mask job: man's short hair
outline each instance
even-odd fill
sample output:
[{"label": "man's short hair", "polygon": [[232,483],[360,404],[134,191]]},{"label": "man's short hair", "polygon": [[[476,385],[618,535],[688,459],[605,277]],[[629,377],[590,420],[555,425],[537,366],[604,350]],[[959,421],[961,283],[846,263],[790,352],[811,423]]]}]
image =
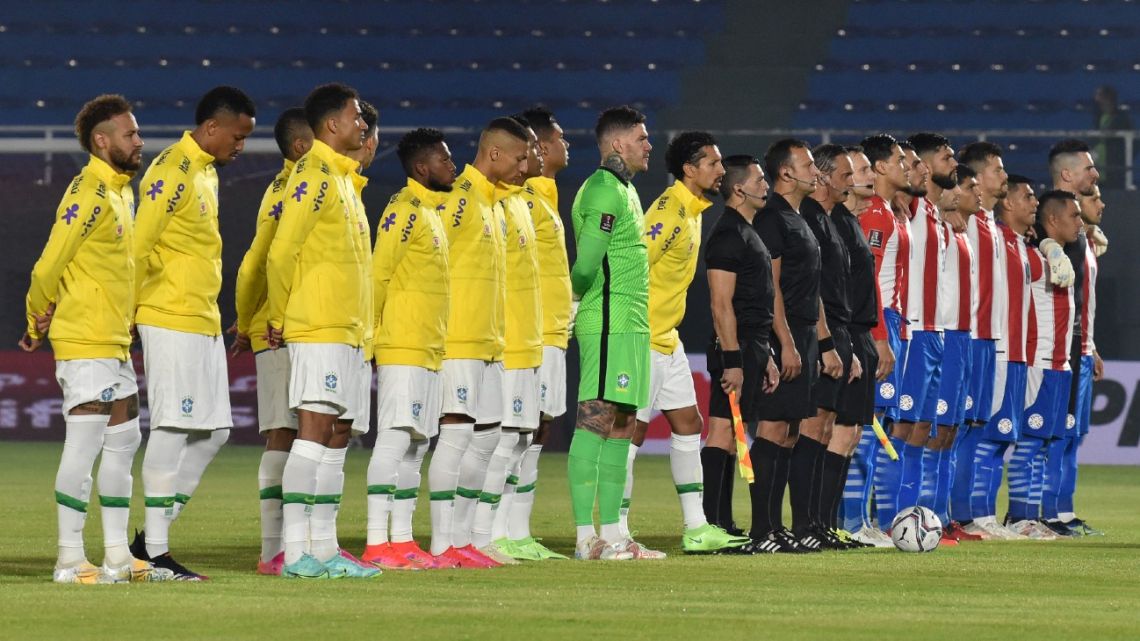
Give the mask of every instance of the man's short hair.
[{"label": "man's short hair", "polygon": [[1061,168],[1060,163],[1062,157],[1088,152],[1091,152],[1091,148],[1086,142],[1076,139],[1064,139],[1053,145],[1050,149],[1048,157],[1049,167],[1052,174],[1059,174]]},{"label": "man's short hair", "polygon": [[871,164],[872,169],[877,162],[889,160],[893,152],[894,146],[898,145],[898,141],[890,134],[880,133],[865,138],[861,141],[860,145]]},{"label": "man's short hair", "polygon": [[849,153],[846,147],[837,144],[827,143],[819,145],[812,150],[813,159],[816,166],[822,174],[830,174],[835,170],[838,157]]},{"label": "man's short hair", "polygon": [[967,165],[977,173],[984,169],[990,158],[993,157],[1001,158],[1002,154],[1002,148],[996,144],[988,141],[976,141],[966,145],[960,150],[958,160],[960,165]]},{"label": "man's short hair", "polygon": [[1077,196],[1072,192],[1064,190],[1053,189],[1045,192],[1038,197],[1038,206],[1036,212],[1036,220],[1038,224],[1043,224],[1045,218],[1052,218],[1059,214],[1059,207],[1067,207],[1067,201],[1077,201]]},{"label": "man's short hair", "polygon": [[1018,174],[1009,174],[1007,178],[1007,186],[1012,187],[1015,185],[1023,184],[1032,187],[1034,182],[1031,178]]},{"label": "man's short hair", "polygon": [[559,124],[554,114],[547,108],[540,105],[526,110],[516,115],[516,117],[520,117],[534,132],[541,139],[550,135],[554,130],[554,126]]},{"label": "man's short hair", "polygon": [[302,107],[292,107],[281,113],[274,126],[274,135],[275,141],[282,155],[288,157],[292,146],[302,128],[310,129]]},{"label": "man's short hair", "polygon": [[927,132],[921,132],[912,135],[906,140],[911,144],[917,155],[921,156],[926,154],[935,152],[944,147],[949,147],[950,143],[949,139],[942,135],[937,133]]},{"label": "man's short hair", "polygon": [[742,154],[738,154],[725,157],[722,162],[726,172],[722,179],[719,190],[722,196],[726,198],[731,196],[733,188],[743,182],[748,174],[748,170],[751,165],[761,166],[760,160],[752,155]]},{"label": "man's short hair", "polygon": [[902,150],[907,151],[907,150],[911,151],[915,151],[915,146],[906,139],[902,139],[897,141],[897,143]]},{"label": "man's short hair", "polygon": [[256,117],[256,110],[255,105],[251,98],[241,90],[231,86],[216,86],[202,96],[196,107],[195,116],[195,124],[200,125],[211,118],[215,118],[219,112],[227,112],[236,116],[244,114],[252,118]]},{"label": "man's short hair", "polygon": [[396,153],[407,176],[412,176],[414,164],[419,161],[437,145],[444,142],[445,138],[444,134],[437,129],[429,128],[418,128],[405,134],[398,143]]},{"label": "man's short hair", "polygon": [[510,116],[496,118],[490,121],[483,130],[483,134],[499,131],[503,132],[524,142],[529,142],[529,138],[526,127],[518,120]]},{"label": "man's short hair", "polygon": [[624,131],[646,122],[646,117],[641,111],[625,105],[607,109],[600,114],[595,125],[595,133],[596,139],[599,143],[607,137],[617,131]]},{"label": "man's short hair", "polygon": [[975,171],[968,165],[964,164],[960,164],[957,168],[956,173],[958,185],[961,185],[969,179],[976,179],[977,175]]},{"label": "man's short hair", "polygon": [[93,130],[100,124],[118,115],[131,112],[132,106],[121,94],[103,94],[85,103],[75,118],[75,133],[83,149],[88,152],[92,153],[91,140]]},{"label": "man's short hair", "polygon": [[691,131],[679,134],[669,142],[665,155],[666,166],[670,174],[677,180],[682,180],[684,176],[684,164],[696,164],[704,155],[704,147],[717,145],[715,138],[707,132]]},{"label": "man's short hair", "polygon": [[371,137],[375,132],[378,125],[378,120],[379,116],[378,111],[373,105],[362,99],[359,102],[361,113],[361,118],[364,122],[367,128],[365,133],[365,137]]},{"label": "man's short hair", "polygon": [[810,150],[809,144],[802,140],[793,138],[784,138],[772,143],[764,155],[763,164],[764,169],[770,181],[775,182],[779,168],[791,163],[793,149],[800,148]]},{"label": "man's short hair", "polygon": [[330,115],[343,109],[346,103],[351,100],[359,100],[359,95],[356,90],[349,86],[341,83],[329,83],[317,87],[305,98],[304,107],[307,120],[315,135],[320,130],[321,126]]},{"label": "man's short hair", "polygon": [[864,153],[864,148],[860,145],[844,145],[844,151],[849,154],[860,153],[860,154]]}]

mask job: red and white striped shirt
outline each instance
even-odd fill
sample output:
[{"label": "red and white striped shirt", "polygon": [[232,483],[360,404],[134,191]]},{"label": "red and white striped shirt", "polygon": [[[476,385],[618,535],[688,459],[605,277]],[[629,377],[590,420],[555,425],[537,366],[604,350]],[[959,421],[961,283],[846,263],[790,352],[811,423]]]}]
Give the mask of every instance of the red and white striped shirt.
[{"label": "red and white striped shirt", "polygon": [[1030,310],[1027,337],[1027,361],[1029,365],[1045,369],[1064,371],[1070,370],[1069,359],[1069,346],[1072,341],[1075,309],[1074,288],[1070,287],[1064,288],[1058,287],[1049,282],[1047,260],[1036,247],[1027,247],[1027,255],[1030,271],[1030,288],[1032,303]]},{"label": "red and white striped shirt", "polygon": [[998,359],[1013,362],[1026,362],[1026,335],[1031,295],[1029,290],[1030,270],[1025,239],[1004,224],[998,226],[1003,250],[999,265],[1005,276],[1002,286],[996,291],[995,304],[1002,303],[1007,314],[1005,327],[997,341],[996,347]]},{"label": "red and white striped shirt", "polygon": [[912,249],[910,253],[908,274],[913,276],[908,278],[907,317],[912,331],[940,331],[945,328],[938,321],[937,306],[939,294],[939,281],[945,265],[948,237],[936,205],[924,197],[915,197],[911,202],[910,240]]},{"label": "red and white striped shirt", "polygon": [[996,293],[1004,287],[1005,275],[999,267],[1002,241],[992,212],[982,209],[974,215],[969,217],[967,224],[967,234],[977,266],[972,275],[972,288],[978,299],[978,304],[972,314],[972,329],[974,337],[980,339],[997,339],[1001,337],[1003,328],[1006,323],[1006,312],[1003,301],[997,299]]},{"label": "red and white striped shirt", "polygon": [[1083,285],[1084,297],[1082,304],[1080,321],[1082,334],[1081,355],[1091,355],[1096,349],[1094,338],[1094,327],[1096,308],[1096,285],[1099,267],[1092,236],[1090,235],[1087,240],[1086,255],[1086,262]]},{"label": "red and white striped shirt", "polygon": [[943,330],[971,331],[972,320],[976,314],[978,299],[973,293],[974,284],[977,280],[976,267],[972,249],[966,232],[956,233],[949,223],[943,222],[944,232],[949,240],[946,251],[945,263],[939,281],[937,308],[938,324]]},{"label": "red and white striped shirt", "polygon": [[880,309],[878,323],[871,331],[873,339],[882,340],[887,338],[886,326],[882,314],[882,309],[886,308],[893,309],[903,315],[905,301],[903,297],[906,282],[905,278],[909,246],[903,238],[902,224],[895,216],[890,206],[877,194],[869,199],[867,209],[859,216],[859,221],[875,260],[875,269],[879,293]]}]

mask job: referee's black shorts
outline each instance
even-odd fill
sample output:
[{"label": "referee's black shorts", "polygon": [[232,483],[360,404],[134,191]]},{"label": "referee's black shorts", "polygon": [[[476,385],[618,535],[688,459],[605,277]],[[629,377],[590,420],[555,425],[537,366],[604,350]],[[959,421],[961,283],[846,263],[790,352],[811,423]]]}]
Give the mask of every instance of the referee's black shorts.
[{"label": "referee's black shorts", "polygon": [[[818,342],[815,324],[808,325],[791,325],[789,329],[795,346],[800,355],[802,367],[800,375],[789,381],[781,380],[775,392],[760,396],[757,408],[757,419],[764,421],[795,421],[815,416],[817,408],[813,392],[818,375]],[[773,349],[777,365],[782,371],[781,350],[779,341],[773,341]]]},{"label": "referee's black shorts", "polygon": [[875,375],[878,365],[878,353],[869,329],[856,326],[848,326],[853,353],[861,362],[862,376],[845,387],[838,403],[836,425],[858,426],[869,425],[873,421],[876,383]]},{"label": "referee's black shorts", "polygon": [[[821,372],[817,380],[814,391],[817,407],[829,411],[838,411],[839,403],[846,387],[850,372],[852,361],[852,347],[849,333],[845,325],[829,322],[829,329],[842,365],[842,375],[838,378],[833,378]],[[819,360],[821,371],[822,369],[822,351]]]},{"label": "referee's black shorts", "polygon": [[[763,378],[771,356],[768,344],[757,339],[747,339],[741,338],[740,344],[743,366],[743,384],[738,400],[743,421],[747,426],[756,421],[756,405],[758,397],[763,395]],[[707,369],[710,375],[710,392],[708,416],[732,420],[729,398],[720,383],[724,371],[721,351],[715,338],[710,342],[707,352]]]}]

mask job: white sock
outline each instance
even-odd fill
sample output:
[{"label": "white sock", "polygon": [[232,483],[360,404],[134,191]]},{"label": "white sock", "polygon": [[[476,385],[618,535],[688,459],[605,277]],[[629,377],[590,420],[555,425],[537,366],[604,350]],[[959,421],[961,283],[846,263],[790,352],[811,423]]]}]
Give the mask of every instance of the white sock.
[{"label": "white sock", "polygon": [[133,485],[132,468],[134,458],[141,441],[139,419],[135,418],[105,429],[98,479],[105,552],[104,564],[110,567],[120,567],[130,562],[131,556],[128,545],[128,530],[130,505]]},{"label": "white sock", "polygon": [[192,432],[187,436],[185,448],[178,469],[178,476],[176,488],[176,503],[172,521],[176,520],[184,509],[200,483],[206,469],[229,438],[230,430],[226,428],[217,430]]},{"label": "white sock", "polygon": [[516,430],[500,430],[499,438],[487,465],[479,501],[476,506],[471,531],[471,544],[480,549],[491,543],[493,521],[501,500],[512,455],[519,441],[520,433]]},{"label": "white sock", "polygon": [[310,520],[310,537],[311,553],[319,560],[326,563],[339,553],[339,544],[337,539],[336,520],[344,485],[344,467],[347,448],[334,449],[326,447],[317,471],[314,507]]},{"label": "white sock", "polygon": [[145,541],[147,553],[152,559],[169,551],[169,530],[175,516],[176,494],[179,465],[186,445],[187,435],[185,431],[157,427],[150,430],[143,460],[142,470],[145,501]]},{"label": "white sock", "polygon": [[431,509],[432,535],[430,550],[433,555],[440,555],[452,545],[451,536],[454,502],[461,464],[461,460],[472,436],[473,424],[441,424],[439,438],[429,468],[429,485]]},{"label": "white sock", "polygon": [[518,483],[510,509],[509,522],[510,539],[516,540],[530,537],[530,520],[535,498],[535,491],[538,474],[538,461],[543,446],[539,444],[533,444],[528,447],[519,464]]},{"label": "white sock", "polygon": [[508,464],[506,481],[499,505],[495,512],[492,530],[492,540],[511,539],[509,526],[511,507],[515,499],[518,484],[521,461],[534,437],[534,432],[521,432],[519,440],[511,454],[511,458]]},{"label": "white sock", "polygon": [[576,539],[578,543],[588,540],[598,535],[593,524],[589,525],[580,525],[576,526]]},{"label": "white sock", "polygon": [[[630,509],[634,479],[633,473],[634,469],[634,462],[640,447],[631,443],[629,447],[627,462],[627,475],[622,504],[620,510],[620,519],[618,525],[620,533],[622,538],[628,538],[630,535],[628,524],[628,516]],[[606,540],[611,540],[603,535]]]},{"label": "white sock", "polygon": [[1075,512],[1058,512],[1057,519],[1063,523],[1068,523],[1076,518]]},{"label": "white sock", "polygon": [[262,455],[258,471],[258,480],[260,496],[260,504],[262,543],[260,560],[268,563],[282,551],[282,475],[289,453],[285,451],[265,450]]},{"label": "white sock", "polygon": [[458,488],[457,486],[451,534],[453,547],[462,548],[471,543],[471,531],[474,512],[480,496],[489,463],[500,437],[500,428],[496,427],[480,431],[475,431],[461,462]]},{"label": "white sock", "polygon": [[631,537],[628,531],[623,531],[619,522],[612,524],[602,524],[600,528],[600,535],[607,543],[612,543],[624,540]]},{"label": "white sock", "polygon": [[57,568],[75,567],[86,560],[83,532],[92,483],[91,471],[102,447],[105,427],[110,418],[108,415],[70,415],[65,417],[66,435],[55,482],[58,523],[58,549]]},{"label": "white sock", "polygon": [[296,563],[305,553],[309,539],[310,519],[315,499],[318,469],[323,458],[326,447],[318,443],[298,438],[294,441],[282,475],[283,505],[283,525],[284,563],[289,564]]},{"label": "white sock", "polygon": [[670,444],[670,465],[673,479],[680,501],[685,530],[696,528],[707,524],[703,506],[703,469],[700,458],[700,434],[686,435],[672,434]]},{"label": "white sock", "polygon": [[421,481],[421,467],[430,443],[426,438],[412,442],[399,466],[399,477],[392,507],[391,542],[398,543],[413,541],[413,528],[412,523]]},{"label": "white sock", "polygon": [[367,471],[367,546],[383,544],[389,542],[389,520],[399,476],[399,466],[411,443],[410,433],[402,429],[384,429],[379,431],[372,453]]}]

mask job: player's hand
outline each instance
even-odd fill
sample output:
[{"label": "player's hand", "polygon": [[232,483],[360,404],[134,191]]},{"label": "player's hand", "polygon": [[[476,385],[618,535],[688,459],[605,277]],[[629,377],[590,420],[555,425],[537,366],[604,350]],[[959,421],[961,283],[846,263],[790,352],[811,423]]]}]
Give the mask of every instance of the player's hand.
[{"label": "player's hand", "polygon": [[36,330],[41,336],[46,335],[50,327],[56,308],[55,303],[50,303],[44,314],[35,314],[36,324]]},{"label": "player's hand", "polygon": [[885,339],[875,340],[876,349],[879,359],[878,368],[875,374],[878,381],[882,381],[893,372],[895,365],[895,357],[888,343]]},{"label": "player's hand", "polygon": [[1092,240],[1094,247],[1094,253],[1098,258],[1107,252],[1109,242],[1106,236],[1098,225],[1094,226],[1090,226],[1090,231],[1087,233]]},{"label": "player's hand", "polygon": [[250,339],[248,335],[244,334],[239,331],[235,322],[231,327],[226,330],[226,333],[235,336],[231,344],[230,353],[231,357],[235,357],[245,351],[250,351]]},{"label": "player's hand", "polygon": [[1093,357],[1093,377],[1094,381],[1098,381],[1102,380],[1104,373],[1104,368],[1103,361],[1097,352],[1095,350],[1092,355]]},{"label": "player's hand", "polygon": [[18,342],[20,349],[26,352],[34,352],[42,345],[42,339],[38,339],[32,338],[26,331]]},{"label": "player's hand", "polygon": [[798,351],[792,343],[781,346],[781,367],[782,379],[786,381],[792,380],[799,376],[802,370],[802,360]]},{"label": "player's hand", "polygon": [[863,374],[862,366],[861,362],[855,354],[852,354],[852,359],[850,371],[848,378],[849,383],[853,382],[860,378]]},{"label": "player's hand", "polygon": [[774,359],[769,357],[762,386],[762,389],[765,394],[772,394],[777,388],[780,381],[780,373],[775,364]]},{"label": "player's hand", "polygon": [[283,345],[283,330],[275,328],[270,324],[267,324],[267,331],[263,338],[267,341],[269,348],[275,350],[279,348]]},{"label": "player's hand", "polygon": [[837,350],[833,349],[825,352],[821,355],[822,365],[822,373],[830,378],[837,379],[841,377],[843,366]]},{"label": "player's hand", "polygon": [[1054,285],[1060,287],[1071,287],[1075,280],[1075,275],[1070,259],[1065,255],[1062,246],[1050,237],[1041,241],[1039,248],[1046,257],[1050,270],[1049,281]]},{"label": "player's hand", "polygon": [[729,368],[724,370],[720,380],[721,388],[728,394],[734,392],[739,396],[743,382],[743,372],[742,368]]},{"label": "player's hand", "polygon": [[576,318],[580,302],[580,298],[574,297],[571,304],[569,321],[568,326],[568,334],[573,335],[575,326]]}]

